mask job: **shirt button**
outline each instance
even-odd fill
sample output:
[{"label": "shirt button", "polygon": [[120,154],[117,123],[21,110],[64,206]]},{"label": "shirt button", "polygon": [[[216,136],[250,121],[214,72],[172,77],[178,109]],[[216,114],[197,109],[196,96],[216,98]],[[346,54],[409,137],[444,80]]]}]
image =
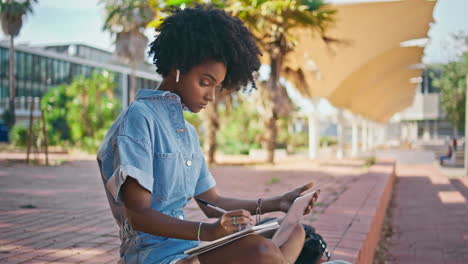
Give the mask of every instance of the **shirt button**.
[{"label": "shirt button", "polygon": [[192,161],[191,160],[187,160],[186,163],[187,166],[191,166],[192,165]]}]

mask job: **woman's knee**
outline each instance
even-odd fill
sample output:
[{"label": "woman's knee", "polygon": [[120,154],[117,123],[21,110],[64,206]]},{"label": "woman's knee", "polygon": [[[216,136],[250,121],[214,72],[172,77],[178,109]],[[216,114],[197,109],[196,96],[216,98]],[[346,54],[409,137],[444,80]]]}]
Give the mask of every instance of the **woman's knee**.
[{"label": "woman's knee", "polygon": [[264,264],[270,264],[283,263],[283,257],[281,252],[279,249],[272,241],[259,236],[251,236],[256,238],[251,245],[251,251],[253,263]]},{"label": "woman's knee", "polygon": [[297,224],[293,232],[293,235],[298,236],[304,237],[305,239],[305,232],[304,228],[302,224]]}]

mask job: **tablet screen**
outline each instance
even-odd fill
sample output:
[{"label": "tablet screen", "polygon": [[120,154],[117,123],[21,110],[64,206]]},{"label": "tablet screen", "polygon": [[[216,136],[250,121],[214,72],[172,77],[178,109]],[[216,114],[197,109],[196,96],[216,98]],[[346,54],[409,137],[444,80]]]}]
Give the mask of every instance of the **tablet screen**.
[{"label": "tablet screen", "polygon": [[275,233],[272,239],[272,242],[279,247],[285,243],[288,239],[292,233],[295,227],[301,220],[305,210],[310,203],[316,191],[304,195],[296,198],[294,202],[288,211],[282,222],[280,226]]}]

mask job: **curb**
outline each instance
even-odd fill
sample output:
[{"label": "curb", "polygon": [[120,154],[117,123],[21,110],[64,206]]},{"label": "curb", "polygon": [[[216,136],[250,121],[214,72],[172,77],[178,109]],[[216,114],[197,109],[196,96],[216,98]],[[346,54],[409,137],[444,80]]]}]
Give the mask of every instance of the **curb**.
[{"label": "curb", "polygon": [[313,225],[324,238],[328,245],[329,250],[332,255],[332,260],[344,260],[353,263],[365,264],[373,262],[374,254],[380,238],[381,229],[388,205],[390,201],[394,183],[396,177],[395,168],[395,161],[392,159],[381,159],[374,165],[345,191],[313,224]]}]

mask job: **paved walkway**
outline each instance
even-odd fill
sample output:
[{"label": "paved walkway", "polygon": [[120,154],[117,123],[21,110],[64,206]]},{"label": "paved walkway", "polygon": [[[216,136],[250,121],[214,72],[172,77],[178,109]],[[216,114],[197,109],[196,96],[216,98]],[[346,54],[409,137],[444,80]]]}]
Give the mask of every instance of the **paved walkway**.
[{"label": "paved walkway", "polygon": [[[414,157],[397,162],[397,180],[394,188],[392,205],[391,209],[392,217],[393,234],[390,239],[389,256],[386,263],[443,264],[468,263],[468,177],[447,177],[428,153],[420,153],[419,158]],[[406,156],[398,152],[398,157]]]},{"label": "paved walkway", "polygon": [[[2,160],[0,154],[0,263],[117,263],[119,242],[117,228],[109,209],[95,161],[75,161],[52,167],[36,166],[27,166],[23,164]],[[290,160],[286,159],[276,166],[257,165],[253,166],[219,166],[211,169],[218,183],[219,191],[227,195],[246,198],[253,198],[278,194],[309,181],[313,181],[323,190],[311,221],[342,194],[363,170],[361,162],[351,161],[313,163],[306,160]],[[204,219],[202,213],[194,204],[190,204],[186,211],[188,218],[193,220]]]}]

